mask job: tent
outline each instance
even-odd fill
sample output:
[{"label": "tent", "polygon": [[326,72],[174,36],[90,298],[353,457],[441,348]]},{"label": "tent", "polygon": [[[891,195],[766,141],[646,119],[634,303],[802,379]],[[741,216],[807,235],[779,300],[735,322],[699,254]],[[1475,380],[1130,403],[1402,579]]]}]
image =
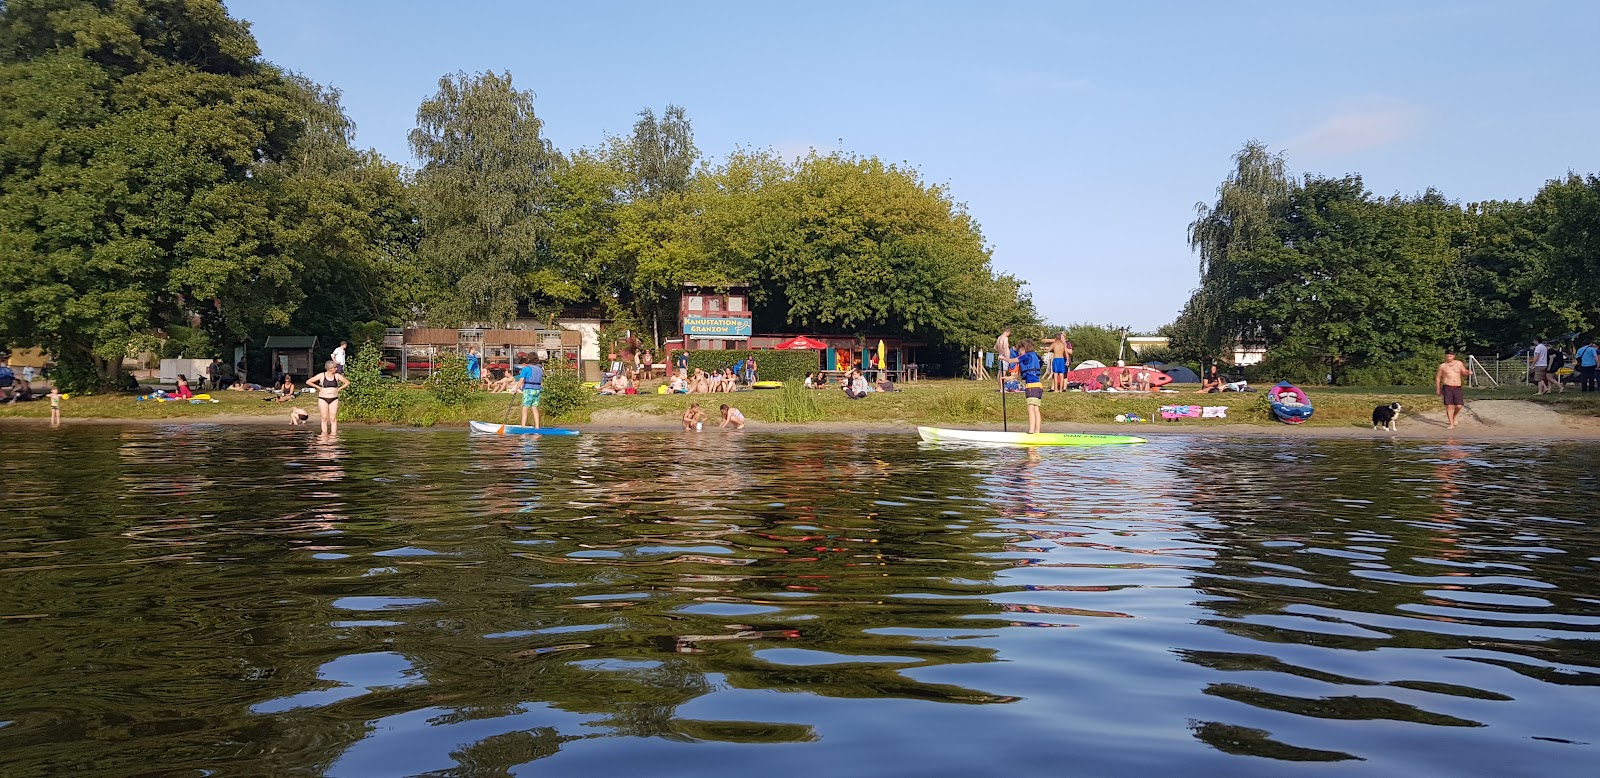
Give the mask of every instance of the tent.
[{"label": "tent", "polygon": [[1174,383],[1192,383],[1196,384],[1200,383],[1201,379],[1193,370],[1181,365],[1174,365],[1162,371],[1172,379]]},{"label": "tent", "polygon": [[828,348],[827,344],[802,335],[779,343],[773,347],[780,350],[792,350],[811,349],[822,350]]},{"label": "tent", "polygon": [[1102,368],[1107,367],[1102,363],[1095,360],[1086,360],[1078,365],[1075,370],[1089,369]]}]

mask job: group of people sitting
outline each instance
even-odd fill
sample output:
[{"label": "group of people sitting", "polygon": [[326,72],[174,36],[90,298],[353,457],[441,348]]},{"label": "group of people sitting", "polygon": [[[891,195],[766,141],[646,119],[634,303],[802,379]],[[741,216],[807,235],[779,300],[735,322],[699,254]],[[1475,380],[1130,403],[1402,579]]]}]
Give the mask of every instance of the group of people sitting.
[{"label": "group of people sitting", "polygon": [[[875,384],[868,381],[860,369],[853,369],[839,380],[839,385],[847,397],[854,399],[860,399],[873,392],[894,392],[899,391],[890,379],[883,375]],[[804,387],[810,389],[821,388],[827,385],[820,374],[808,372],[804,379]]]},{"label": "group of people sitting", "polygon": [[667,384],[672,393],[694,394],[732,392],[738,389],[738,379],[731,368],[726,368],[721,371],[707,372],[696,367],[690,376],[681,371],[673,375]]},{"label": "group of people sitting", "polygon": [[1116,392],[1126,391],[1131,392],[1151,391],[1153,389],[1150,368],[1127,368],[1123,362],[1119,361],[1115,375],[1108,369],[1097,374],[1093,386],[1084,386],[1083,389]]}]

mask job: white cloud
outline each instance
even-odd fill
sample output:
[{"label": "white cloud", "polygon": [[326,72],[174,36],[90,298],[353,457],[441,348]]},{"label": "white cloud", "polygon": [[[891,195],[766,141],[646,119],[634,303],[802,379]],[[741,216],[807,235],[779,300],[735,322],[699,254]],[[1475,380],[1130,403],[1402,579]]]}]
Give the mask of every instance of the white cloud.
[{"label": "white cloud", "polygon": [[1306,132],[1284,144],[1287,150],[1313,155],[1330,156],[1352,153],[1393,144],[1415,136],[1423,125],[1423,111],[1417,106],[1397,100],[1385,99],[1343,109]]}]

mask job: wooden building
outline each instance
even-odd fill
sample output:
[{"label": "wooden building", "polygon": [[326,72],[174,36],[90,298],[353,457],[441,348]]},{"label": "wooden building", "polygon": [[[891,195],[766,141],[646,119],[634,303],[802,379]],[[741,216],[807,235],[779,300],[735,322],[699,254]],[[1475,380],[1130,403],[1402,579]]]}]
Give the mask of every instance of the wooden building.
[{"label": "wooden building", "polygon": [[680,328],[687,350],[718,350],[748,348],[752,332],[752,315],[748,300],[749,284],[737,283],[721,286],[711,286],[685,283],[681,292],[679,314]]}]

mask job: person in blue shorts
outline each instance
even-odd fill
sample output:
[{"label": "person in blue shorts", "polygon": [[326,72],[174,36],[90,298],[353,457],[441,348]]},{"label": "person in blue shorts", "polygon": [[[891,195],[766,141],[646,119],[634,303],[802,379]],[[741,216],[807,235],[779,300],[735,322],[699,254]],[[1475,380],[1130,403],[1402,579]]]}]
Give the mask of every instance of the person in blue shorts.
[{"label": "person in blue shorts", "polygon": [[1034,352],[1031,340],[1024,339],[1020,345],[1020,349],[1016,362],[1024,386],[1029,422],[1029,434],[1036,434],[1040,432],[1041,424],[1041,405],[1044,391],[1041,381],[1042,364],[1039,355]]},{"label": "person in blue shorts", "polygon": [[521,426],[527,426],[529,412],[531,407],[535,428],[539,428],[541,423],[539,406],[542,390],[542,383],[544,375],[544,370],[536,358],[533,363],[524,366],[521,370],[519,375],[522,393],[521,406]]}]

